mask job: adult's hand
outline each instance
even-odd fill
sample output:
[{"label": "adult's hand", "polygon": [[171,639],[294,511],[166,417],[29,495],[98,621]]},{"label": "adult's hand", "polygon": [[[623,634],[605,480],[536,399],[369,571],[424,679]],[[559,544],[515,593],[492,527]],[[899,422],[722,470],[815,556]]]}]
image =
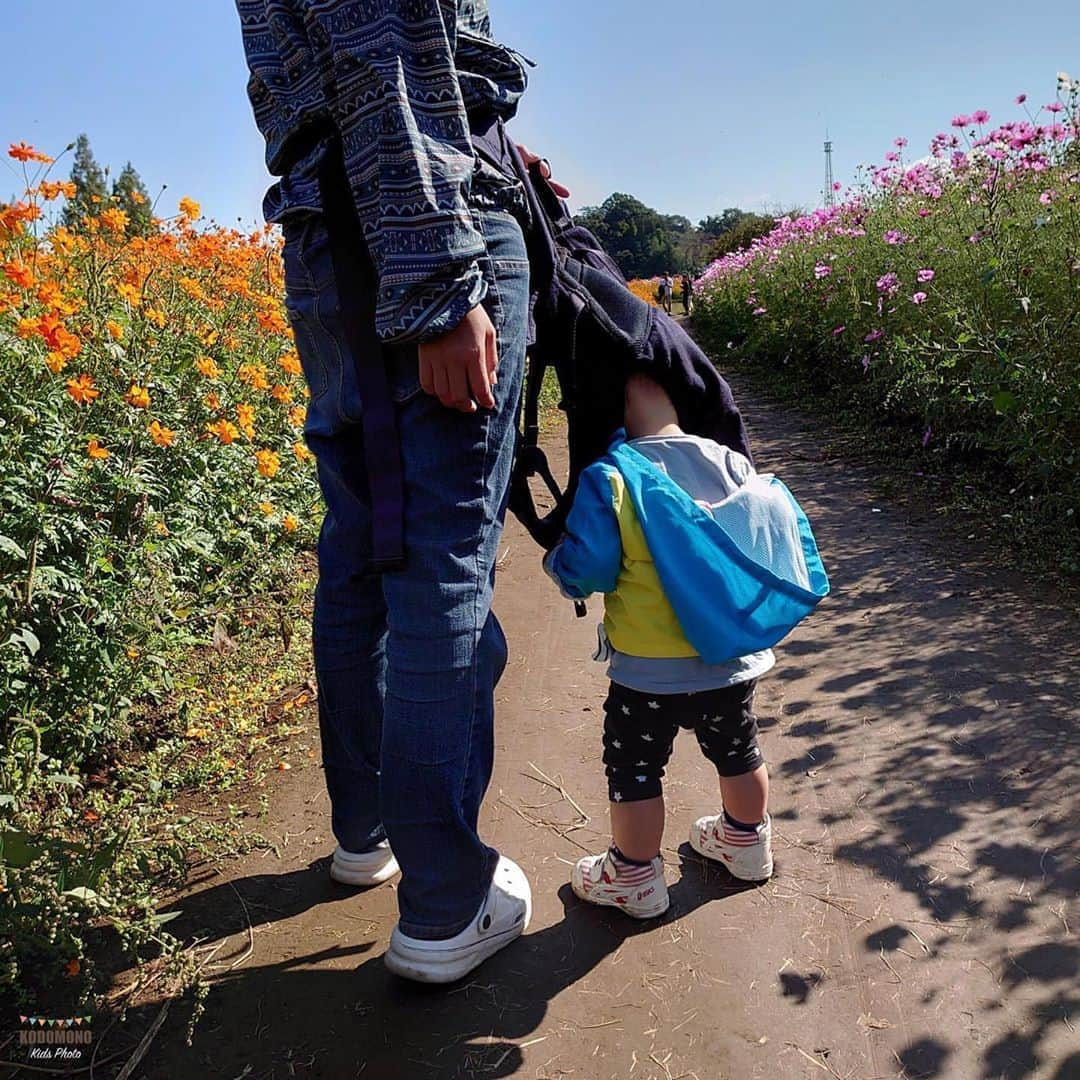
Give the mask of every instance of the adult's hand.
[{"label": "adult's hand", "polygon": [[495,329],[484,307],[477,304],[455,328],[432,340],[418,345],[420,385],[426,393],[436,396],[443,405],[467,413],[474,413],[478,407],[490,409],[496,405],[492,389],[497,382],[498,360]]},{"label": "adult's hand", "polygon": [[531,151],[524,144],[516,144],[526,166],[539,162],[541,174],[549,181],[552,188],[560,198],[567,199],[571,196],[571,192],[562,184],[551,179],[551,170],[546,160]]}]

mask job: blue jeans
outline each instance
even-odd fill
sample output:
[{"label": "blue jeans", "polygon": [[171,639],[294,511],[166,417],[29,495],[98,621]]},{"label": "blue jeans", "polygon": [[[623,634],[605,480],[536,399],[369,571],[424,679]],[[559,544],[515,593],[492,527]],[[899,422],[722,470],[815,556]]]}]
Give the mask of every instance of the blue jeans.
[{"label": "blue jeans", "polygon": [[486,896],[498,855],[477,836],[478,815],[493,766],[494,689],[507,661],[506,641],[491,608],[497,548],[504,521],[525,358],[529,270],[522,232],[506,210],[473,210],[474,221],[487,239],[487,256],[480,261],[489,287],[485,307],[496,329],[499,361],[495,408],[467,415],[448,409],[420,389],[415,346],[388,350],[391,389],[397,406],[405,486],[405,570],[380,576],[371,572],[371,515],[362,433],[363,414],[353,358],[343,329],[326,231],[318,215],[286,224],[285,259],[287,306],[311,395],[306,435],[314,454],[327,509],[319,542],[319,574],[314,617],[314,650],[323,759],[336,839],[348,851],[364,851],[388,837],[403,872],[398,893],[402,932],[421,938],[451,937],[467,925]]}]

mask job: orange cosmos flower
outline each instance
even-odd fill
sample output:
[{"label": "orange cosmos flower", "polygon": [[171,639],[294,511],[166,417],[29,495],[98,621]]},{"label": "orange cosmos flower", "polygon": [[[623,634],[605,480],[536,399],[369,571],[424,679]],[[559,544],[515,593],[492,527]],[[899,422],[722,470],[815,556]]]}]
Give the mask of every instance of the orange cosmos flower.
[{"label": "orange cosmos flower", "polygon": [[258,505],[259,510],[267,517],[271,516],[275,513],[275,509],[273,505],[267,502],[260,502]]},{"label": "orange cosmos flower", "polygon": [[284,334],[289,328],[287,321],[280,311],[272,311],[268,312],[257,312],[256,319],[261,328],[268,333],[275,333]]},{"label": "orange cosmos flower", "polygon": [[23,317],[18,320],[15,330],[17,336],[22,340],[26,340],[39,334],[39,321],[33,318]]},{"label": "orange cosmos flower", "polygon": [[290,424],[295,427],[303,427],[306,421],[306,407],[300,405],[289,408],[288,415],[288,419]]},{"label": "orange cosmos flower", "polygon": [[156,308],[147,308],[144,313],[146,320],[156,325],[159,330],[164,328],[167,320],[166,315]]},{"label": "orange cosmos flower", "polygon": [[205,377],[211,379],[217,379],[220,375],[220,370],[214,359],[207,356],[203,356],[196,359],[195,364],[198,371]]},{"label": "orange cosmos flower", "polygon": [[77,191],[76,185],[69,181],[56,182],[44,180],[38,185],[37,192],[44,201],[51,201],[63,196],[69,199],[75,198]]},{"label": "orange cosmos flower", "polygon": [[68,360],[62,353],[55,351],[48,352],[45,362],[47,367],[53,374],[58,374],[68,365]]},{"label": "orange cosmos flower", "polygon": [[178,279],[178,286],[191,298],[198,301],[206,301],[206,294],[201,284],[193,278],[184,276]]},{"label": "orange cosmos flower", "polygon": [[100,391],[94,388],[94,380],[89,374],[83,373],[76,378],[68,380],[66,386],[68,394],[79,405],[91,403],[100,396]]},{"label": "orange cosmos flower", "polygon": [[24,162],[33,161],[45,164],[49,164],[53,163],[54,159],[30,146],[23,141],[17,142],[10,145],[8,153],[13,159]]},{"label": "orange cosmos flower", "polygon": [[129,215],[124,211],[116,207],[105,210],[100,216],[101,223],[107,228],[118,232],[125,230],[129,222]]},{"label": "orange cosmos flower", "polygon": [[152,440],[157,446],[164,447],[172,446],[175,440],[175,431],[163,426],[157,420],[153,420],[148,429]]},{"label": "orange cosmos flower", "polygon": [[106,325],[107,331],[114,341],[120,341],[123,335],[123,328],[116,322],[112,320],[107,320]]},{"label": "orange cosmos flower", "polygon": [[199,203],[192,199],[185,196],[179,202],[179,209],[182,216],[191,222],[201,216],[201,207]]},{"label": "orange cosmos flower", "polygon": [[63,293],[58,283],[54,281],[46,281],[41,284],[36,293],[36,298],[44,307],[51,308],[55,308],[58,304],[63,303]]},{"label": "orange cosmos flower", "polygon": [[232,443],[238,438],[240,433],[236,426],[227,420],[221,419],[213,424],[207,425],[207,430],[212,434],[216,435],[223,444],[228,445]]},{"label": "orange cosmos flower", "polygon": [[286,374],[297,376],[302,375],[302,368],[297,351],[292,351],[279,358],[279,365]]},{"label": "orange cosmos flower", "polygon": [[280,467],[280,458],[276,453],[270,450],[260,450],[255,453],[258,470],[261,475],[267,478],[274,478]]},{"label": "orange cosmos flower", "polygon": [[293,444],[293,452],[297,459],[302,462],[313,460],[314,455],[303,442],[297,442]]},{"label": "orange cosmos flower", "polygon": [[284,404],[291,402],[293,394],[289,388],[281,384],[275,384],[271,390],[271,396],[276,400]]},{"label": "orange cosmos flower", "polygon": [[125,282],[116,286],[116,290],[119,296],[129,304],[133,306],[138,306],[141,301],[140,291],[135,286]]},{"label": "orange cosmos flower", "polygon": [[133,383],[124,398],[125,402],[132,407],[143,409],[148,408],[150,404],[150,398],[148,389]]},{"label": "orange cosmos flower", "polygon": [[222,406],[219,396],[216,393],[212,392],[205,396],[204,403],[209,410],[213,411],[219,411]]},{"label": "orange cosmos flower", "polygon": [[110,452],[99,444],[99,442],[96,438],[89,441],[87,449],[87,454],[89,458],[96,460],[102,460],[111,456]]},{"label": "orange cosmos flower", "polygon": [[295,532],[299,527],[299,521],[293,514],[286,514],[282,520],[282,527],[288,532]]},{"label": "orange cosmos flower", "polygon": [[263,390],[269,389],[269,383],[267,379],[264,364],[247,363],[240,366],[237,373],[239,379],[254,389]]},{"label": "orange cosmos flower", "polygon": [[21,262],[9,261],[0,268],[6,277],[21,288],[30,289],[35,283],[35,278],[32,270]]}]

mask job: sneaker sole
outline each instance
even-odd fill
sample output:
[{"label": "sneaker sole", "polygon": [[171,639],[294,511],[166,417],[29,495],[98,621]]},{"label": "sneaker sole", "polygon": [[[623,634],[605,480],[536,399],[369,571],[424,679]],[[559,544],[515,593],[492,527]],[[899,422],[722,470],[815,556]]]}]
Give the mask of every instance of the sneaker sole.
[{"label": "sneaker sole", "polygon": [[619,904],[612,900],[590,897],[574,875],[571,880],[572,891],[580,899],[594,906],[606,906],[614,908],[631,917],[643,920],[654,918],[664,914],[670,906],[670,896],[665,894],[653,907],[645,908],[632,908],[626,905]]},{"label": "sneaker sole", "polygon": [[745,883],[759,885],[768,882],[774,873],[771,865],[763,877],[747,878],[735,873],[727,862],[704,849],[699,840],[696,828],[689,836],[689,843],[693,850],[703,857],[726,869],[734,878]]},{"label": "sneaker sole", "polygon": [[464,977],[489,958],[521,936],[528,925],[529,916],[528,912],[522,923],[479,943],[439,953],[415,949],[401,943],[395,930],[388,950],[384,955],[384,962],[387,969],[398,976],[420,982],[439,984],[454,982]]},{"label": "sneaker sole", "polygon": [[368,887],[384,883],[397,875],[401,871],[395,859],[391,859],[388,863],[376,870],[362,870],[349,867],[348,864],[332,861],[329,872],[332,880],[342,884],[359,887]]}]

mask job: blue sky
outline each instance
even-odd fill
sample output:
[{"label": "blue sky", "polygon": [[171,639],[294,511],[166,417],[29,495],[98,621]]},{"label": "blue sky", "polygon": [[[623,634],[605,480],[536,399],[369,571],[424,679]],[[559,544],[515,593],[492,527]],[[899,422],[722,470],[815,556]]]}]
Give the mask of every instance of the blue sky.
[{"label": "blue sky", "polygon": [[[1012,98],[1023,90],[1038,104],[1052,99],[1058,70],[1080,75],[1080,4],[1033,6],[1010,0],[908,0],[907,4],[793,0],[733,4],[715,0],[662,4],[644,0],[490,0],[496,36],[539,62],[514,134],[552,159],[557,175],[573,189],[575,205],[598,202],[614,190],[627,191],[658,209],[694,219],[733,205],[757,209],[818,202],[823,180],[822,140],[827,126],[835,145],[834,168],[839,180],[850,181],[858,164],[879,160],[897,135],[907,136],[916,155],[953,114],[986,107],[997,121],[1018,114]],[[7,41],[0,120],[3,144],[22,139],[55,153],[82,131],[89,133],[97,158],[117,172],[130,157],[153,193],[166,183],[165,207],[186,193],[222,222],[255,222],[266,181],[261,144],[248,110],[237,19],[230,0],[187,0],[152,4],[142,0],[53,0],[3,0]],[[0,178],[0,200],[17,189],[14,175]]]}]

